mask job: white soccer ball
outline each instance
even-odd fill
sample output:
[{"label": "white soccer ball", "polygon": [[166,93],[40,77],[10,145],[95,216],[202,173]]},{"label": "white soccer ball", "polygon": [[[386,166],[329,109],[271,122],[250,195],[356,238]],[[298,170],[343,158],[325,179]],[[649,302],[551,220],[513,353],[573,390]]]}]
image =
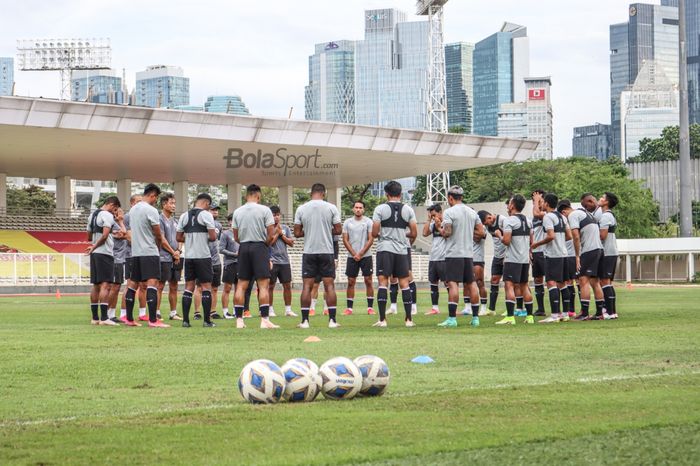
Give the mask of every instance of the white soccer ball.
[{"label": "white soccer ball", "polygon": [[246,365],[241,372],[238,384],[240,392],[244,399],[252,403],[258,404],[277,403],[282,397],[285,389],[286,381],[284,376],[280,368],[277,364],[269,360],[261,359],[250,362]]},{"label": "white soccer ball", "polygon": [[285,376],[286,382],[285,390],[283,396],[284,399],[291,402],[306,401],[313,401],[319,393],[321,387],[320,378],[317,371],[313,371],[309,366],[302,363],[297,360],[293,359],[286,362],[282,367],[282,372]]},{"label": "white soccer ball", "polygon": [[329,360],[324,363],[319,370],[322,380],[322,393],[326,398],[336,400],[350,399],[355,397],[359,392],[362,385],[362,376],[359,370],[350,359],[343,357],[337,357]]},{"label": "white soccer ball", "polygon": [[388,366],[385,361],[377,356],[371,355],[364,355],[358,357],[353,361],[362,375],[362,385],[360,391],[360,395],[365,396],[379,396],[383,395],[390,381],[390,375]]},{"label": "white soccer ball", "polygon": [[296,362],[304,365],[311,369],[313,373],[318,374],[319,372],[319,368],[317,364],[313,361],[305,358],[295,358],[287,362]]}]

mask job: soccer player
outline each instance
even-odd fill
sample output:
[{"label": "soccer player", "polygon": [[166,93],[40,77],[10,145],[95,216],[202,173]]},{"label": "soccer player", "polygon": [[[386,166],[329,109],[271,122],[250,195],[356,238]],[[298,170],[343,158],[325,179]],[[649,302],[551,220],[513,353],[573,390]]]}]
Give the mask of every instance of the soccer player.
[{"label": "soccer player", "polygon": [[605,192],[603,196],[599,199],[598,204],[602,212],[599,222],[600,236],[603,247],[603,257],[599,265],[598,273],[604,297],[606,310],[605,319],[617,319],[618,317],[616,310],[616,293],[613,285],[618,257],[618,252],[615,233],[617,225],[616,219],[612,211],[618,204],[618,197],[613,193],[609,192]]},{"label": "soccer player", "polygon": [[[223,228],[220,222],[217,220],[219,212],[219,206],[213,202],[209,208],[209,212],[214,220],[216,236],[216,240],[208,243],[212,261],[212,280],[211,285],[212,303],[210,315],[212,319],[221,319],[220,315],[216,313],[216,309],[218,301],[218,289],[221,284],[222,267],[221,262],[221,258],[219,248],[219,242]],[[200,310],[202,306],[201,298],[202,288],[199,282],[197,282],[193,298],[195,309],[194,320],[201,320],[201,315]]]},{"label": "soccer player", "polygon": [[285,316],[292,317],[298,317],[292,310],[292,274],[288,251],[288,247],[294,246],[294,240],[291,229],[286,225],[280,224],[281,212],[279,206],[271,206],[270,209],[273,215],[274,223],[272,243],[270,247],[270,253],[271,275],[269,287],[270,305],[270,316],[275,317],[273,306],[274,300],[274,289],[277,281],[281,282],[283,289],[283,298],[285,306]]},{"label": "soccer player", "polygon": [[482,210],[478,214],[482,222],[486,227],[493,240],[493,246],[494,254],[491,265],[491,271],[490,288],[488,309],[490,314],[495,313],[495,309],[499,292],[499,286],[503,272],[503,265],[507,247],[502,243],[503,233],[503,229],[505,222],[505,217]]},{"label": "soccer player", "polygon": [[[565,283],[566,283],[569,295],[569,305],[568,309],[564,309],[570,318],[574,318],[576,314],[575,313],[576,289],[574,285],[577,278],[576,259],[575,249],[573,243],[573,235],[571,239],[567,239],[566,244],[567,253],[566,262],[566,270]],[[562,216],[569,228],[568,216],[572,209],[570,201],[566,199],[560,200],[557,206],[557,210]]]},{"label": "soccer player", "polygon": [[114,263],[112,228],[114,224],[114,216],[120,206],[120,200],[114,196],[107,197],[102,207],[91,214],[86,228],[88,240],[93,244],[86,249],[86,254],[90,256],[90,279],[92,286],[90,295],[92,319],[91,323],[94,325],[115,326],[119,324],[109,319],[108,313],[111,285],[114,281],[115,268]]},{"label": "soccer player", "polygon": [[182,309],[183,313],[182,326],[186,328],[191,327],[189,316],[196,284],[198,281],[202,289],[202,303],[204,319],[203,326],[209,328],[216,327],[211,320],[211,306],[212,302],[211,287],[213,272],[211,253],[208,243],[217,241],[214,219],[209,210],[212,200],[209,194],[201,193],[196,197],[194,208],[184,213],[180,217],[177,228],[177,242],[185,242],[185,256],[184,265],[185,287],[182,297]]},{"label": "soccer player", "polygon": [[[576,266],[579,278],[581,305],[581,313],[574,319],[579,321],[592,320],[604,320],[603,310],[604,304],[603,293],[598,278],[598,269],[603,253],[599,226],[592,214],[598,205],[594,196],[588,192],[581,196],[581,208],[573,210],[569,213],[568,218],[573,237],[576,259]],[[593,288],[596,308],[596,316],[590,317],[589,312],[591,287]]]},{"label": "soccer player", "polygon": [[401,288],[405,314],[405,326],[410,327],[416,326],[412,320],[412,294],[409,285],[410,278],[408,252],[410,245],[410,241],[417,237],[416,215],[411,207],[402,203],[401,199],[402,185],[395,181],[390,181],[384,186],[387,202],[379,205],[374,209],[372,235],[377,241],[377,267],[378,285],[377,299],[379,311],[379,321],[372,325],[379,327],[386,327],[386,307],[389,281],[392,276],[398,278],[398,284]]},{"label": "soccer player", "polygon": [[515,325],[515,297],[519,294],[523,297],[526,313],[525,324],[534,324],[532,296],[528,284],[530,246],[532,242],[532,222],[522,214],[526,201],[522,195],[516,194],[510,200],[508,206],[509,216],[504,223],[502,243],[507,247],[504,263],[503,274],[505,285],[507,317],[495,323],[501,325]]},{"label": "soccer player", "polygon": [[424,225],[422,233],[424,237],[432,236],[432,242],[429,257],[428,275],[431,293],[431,299],[432,309],[424,314],[426,315],[435,315],[440,313],[439,308],[439,287],[441,282],[446,285],[445,268],[445,239],[442,235],[442,206],[439,204],[435,204],[427,208],[428,213],[428,217],[427,221]]},{"label": "soccer player", "polygon": [[550,323],[570,320],[567,312],[569,308],[569,293],[565,282],[567,268],[566,259],[567,254],[566,241],[571,238],[571,232],[563,217],[556,209],[559,199],[554,193],[548,193],[543,196],[543,202],[545,214],[543,218],[543,228],[545,232],[545,236],[542,240],[534,242],[531,246],[531,251],[544,245],[545,267],[545,272],[551,310],[551,315],[547,318],[540,320],[539,323]]},{"label": "soccer player", "polygon": [[479,326],[479,294],[474,275],[473,264],[473,245],[475,240],[483,235],[484,231],[483,226],[476,212],[462,202],[463,190],[460,186],[452,186],[448,191],[448,203],[450,207],[443,212],[442,234],[445,239],[445,261],[446,279],[448,287],[448,318],[438,325],[442,327],[457,327],[456,315],[459,297],[459,284],[463,284],[465,290],[469,290],[472,309],[471,326],[475,327]]},{"label": "soccer player", "polygon": [[302,271],[303,287],[301,297],[301,323],[297,326],[304,329],[309,328],[309,312],[312,295],[312,291],[316,278],[320,276],[324,286],[324,297],[328,308],[329,328],[336,328],[340,326],[336,321],[337,305],[337,298],[334,284],[336,269],[336,261],[334,256],[333,235],[339,235],[343,232],[339,212],[336,206],[324,200],[326,189],[322,183],[315,183],[311,189],[311,200],[296,209],[294,221],[294,236],[298,238],[305,237],[302,259]]},{"label": "soccer player", "polygon": [[[532,251],[532,273],[535,286],[535,293],[537,308],[533,315],[537,316],[545,316],[544,299],[544,280],[546,264],[544,254],[544,247],[542,245]],[[545,193],[542,189],[537,189],[531,193],[533,204],[533,217],[532,221],[533,229],[533,242],[540,243],[545,236],[545,232],[543,226],[543,219],[545,214],[543,197]]]},{"label": "soccer player", "polygon": [[[127,324],[126,309],[126,303],[127,293],[129,288],[137,289],[137,293],[139,304],[139,320],[144,321],[149,321],[146,312],[146,288],[131,280],[132,258],[130,216],[128,211],[124,216],[124,224],[127,230],[125,260],[125,278],[127,282],[122,298],[122,302],[120,314],[120,320]],[[130,208],[132,208],[137,204],[142,201],[142,194],[133,194],[130,198]]]},{"label": "soccer player", "polygon": [[487,234],[482,225],[482,231],[480,235],[476,235],[475,238],[473,248],[474,254],[473,258],[474,264],[474,271],[477,287],[479,292],[480,302],[479,316],[491,315],[487,308],[487,293],[484,281],[485,257],[485,242]]},{"label": "soccer player", "polygon": [[[219,244],[220,251],[223,256],[223,272],[222,281],[224,285],[222,296],[222,306],[224,319],[234,319],[236,315],[229,313],[229,299],[231,291],[237,283],[238,279],[237,274],[237,266],[239,245],[234,239],[233,232],[230,228],[222,231]],[[233,214],[232,213],[227,216],[230,225],[232,221]]]},{"label": "soccer player", "polygon": [[114,280],[110,287],[110,291],[108,316],[114,323],[120,323],[116,316],[116,308],[119,296],[121,286],[124,282],[124,271],[125,257],[127,238],[127,231],[124,222],[124,212],[122,208],[118,208],[114,217],[115,221],[112,230],[114,264],[115,268],[114,273]]},{"label": "soccer player", "polygon": [[[168,328],[168,325],[157,319],[157,299],[158,291],[157,287],[160,276],[160,256],[159,247],[164,247],[167,243],[163,237],[160,228],[160,216],[155,206],[161,191],[157,185],[150,183],[145,186],[142,199],[129,211],[132,243],[132,259],[130,283],[146,286],[146,299],[148,310],[149,327],[162,328]],[[126,299],[127,305],[127,326],[133,326],[133,311],[136,289],[130,286],[127,291]]]},{"label": "soccer player", "polygon": [[353,217],[349,218],[344,222],[342,232],[342,239],[348,254],[345,273],[348,278],[347,293],[347,307],[343,315],[349,315],[353,313],[356,280],[361,270],[364,279],[367,301],[367,312],[370,316],[375,314],[373,308],[374,298],[372,278],[373,272],[373,262],[371,248],[374,241],[372,234],[372,220],[365,216],[365,202],[356,200],[353,205]]},{"label": "soccer player", "polygon": [[167,192],[162,195],[159,200],[161,210],[160,219],[160,229],[169,248],[161,247],[160,252],[160,276],[158,287],[157,315],[160,319],[160,308],[162,297],[166,282],[168,283],[168,298],[170,310],[169,317],[170,320],[183,320],[177,314],[177,300],[178,286],[181,275],[182,263],[180,258],[181,252],[180,246],[176,239],[177,233],[177,221],[174,217],[176,206],[176,201],[173,193]]},{"label": "soccer player", "polygon": [[257,282],[259,309],[261,317],[260,328],[269,329],[280,328],[269,320],[270,298],[269,294],[270,274],[269,246],[271,245],[274,234],[274,219],[271,210],[266,206],[260,204],[261,190],[257,184],[249,184],[246,190],[246,203],[234,211],[232,222],[234,240],[240,244],[238,262],[238,279],[234,299],[236,319],[236,325],[238,329],[245,328],[243,317],[246,290],[253,279]]}]

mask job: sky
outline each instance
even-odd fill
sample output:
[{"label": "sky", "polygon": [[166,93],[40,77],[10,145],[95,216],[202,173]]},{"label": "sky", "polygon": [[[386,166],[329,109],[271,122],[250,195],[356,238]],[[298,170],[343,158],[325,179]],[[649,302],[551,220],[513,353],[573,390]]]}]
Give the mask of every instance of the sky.
[{"label": "sky", "polygon": [[[190,80],[191,105],[201,105],[208,95],[239,94],[253,115],[287,118],[292,108],[292,118],[304,119],[304,87],[308,82],[308,56],[313,53],[314,44],[343,39],[363,39],[364,9],[395,8],[414,13],[414,0],[266,0],[200,0],[196,2],[180,0],[101,0],[25,0],[18,2],[3,0],[0,33],[0,56],[15,56],[17,39],[109,37],[112,45],[112,67],[121,71],[125,67],[129,90],[134,86],[134,74],[149,65],[164,64],[181,66]],[[445,7],[445,42],[477,42],[499,30],[505,20],[527,26],[530,39],[530,75],[551,76],[554,123],[554,151],[556,158],[571,155],[571,139],[574,126],[610,122],[609,103],[609,24],[627,21],[629,0],[450,0]],[[60,90],[59,72],[24,72],[15,70],[16,95],[58,97]]]}]

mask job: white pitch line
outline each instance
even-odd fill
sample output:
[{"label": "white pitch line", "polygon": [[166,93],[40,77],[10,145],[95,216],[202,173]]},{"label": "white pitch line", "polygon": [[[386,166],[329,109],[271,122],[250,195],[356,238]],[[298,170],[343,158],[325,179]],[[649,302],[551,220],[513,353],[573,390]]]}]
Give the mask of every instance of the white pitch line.
[{"label": "white pitch line", "polygon": [[[545,382],[537,382],[518,384],[471,385],[452,389],[446,389],[416,392],[390,393],[384,398],[398,398],[410,396],[460,392],[470,390],[492,390],[544,386],[555,384],[567,384],[574,383],[589,384],[613,381],[621,381],[639,379],[648,379],[672,376],[685,376],[700,375],[700,371],[690,371],[688,372],[664,372],[645,374],[590,377],[579,378],[572,381],[564,381],[560,380]],[[133,417],[147,415],[154,415],[218,409],[225,409],[238,406],[242,403],[235,403],[231,404],[214,404],[198,406],[172,407],[153,410],[139,410],[126,413],[108,414],[100,414],[81,416],[75,416],[47,419],[27,420],[5,421],[0,424],[0,428],[18,427],[66,423],[86,419],[98,419],[108,417]]]}]

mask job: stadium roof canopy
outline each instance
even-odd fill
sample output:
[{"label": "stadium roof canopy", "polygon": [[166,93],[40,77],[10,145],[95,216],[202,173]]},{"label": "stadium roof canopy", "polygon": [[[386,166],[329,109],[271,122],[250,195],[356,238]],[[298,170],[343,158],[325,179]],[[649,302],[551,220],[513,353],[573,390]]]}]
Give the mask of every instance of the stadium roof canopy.
[{"label": "stadium roof canopy", "polygon": [[184,181],[203,184],[256,183],[265,186],[308,186],[314,182],[322,182],[331,188],[528,159],[538,144],[533,141],[364,126],[358,125],[232,115],[15,97],[0,97],[0,172],[9,176],[48,178],[66,177],[89,180],[121,180],[165,182]]}]

